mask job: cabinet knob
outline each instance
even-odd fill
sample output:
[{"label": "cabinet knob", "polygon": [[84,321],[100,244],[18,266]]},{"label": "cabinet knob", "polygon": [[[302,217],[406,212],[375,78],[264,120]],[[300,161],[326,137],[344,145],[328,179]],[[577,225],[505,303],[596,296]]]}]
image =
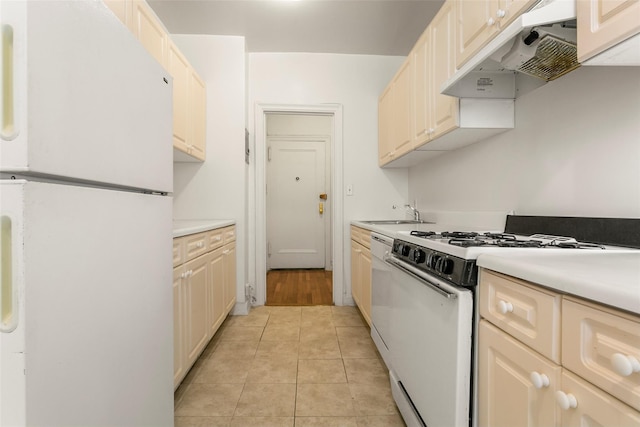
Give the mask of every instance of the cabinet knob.
[{"label": "cabinet knob", "polygon": [[633,373],[640,372],[640,361],[633,356],[629,356],[619,353],[615,353],[611,358],[611,364],[614,371],[618,374],[625,377],[632,375]]},{"label": "cabinet knob", "polygon": [[498,310],[502,315],[512,312],[514,308],[512,303],[508,302],[509,301],[500,300],[498,303]]},{"label": "cabinet knob", "polygon": [[549,386],[550,382],[548,376],[544,374],[541,374],[535,371],[534,371],[530,373],[530,378],[533,385],[536,389],[541,389]]},{"label": "cabinet knob", "polygon": [[562,391],[556,391],[556,400],[559,405],[563,410],[567,410],[571,408],[577,408],[578,404],[575,396],[570,393],[566,393]]},{"label": "cabinet knob", "polygon": [[489,18],[487,22],[488,27],[489,26],[491,26],[495,25],[496,21],[492,18]]},{"label": "cabinet knob", "polygon": [[496,13],[496,15],[498,18],[502,18],[506,16],[506,11],[502,9],[498,9]]}]

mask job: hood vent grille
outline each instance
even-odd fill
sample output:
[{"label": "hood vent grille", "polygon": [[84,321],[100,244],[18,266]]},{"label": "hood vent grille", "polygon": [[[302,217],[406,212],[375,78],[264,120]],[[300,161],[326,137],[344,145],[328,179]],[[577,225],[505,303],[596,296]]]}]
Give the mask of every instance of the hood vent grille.
[{"label": "hood vent grille", "polygon": [[576,45],[565,41],[550,35],[547,35],[541,39],[536,51],[535,56],[527,61],[518,68],[519,71],[532,76],[540,78],[546,81],[552,81],[581,66],[577,59],[577,50]]}]

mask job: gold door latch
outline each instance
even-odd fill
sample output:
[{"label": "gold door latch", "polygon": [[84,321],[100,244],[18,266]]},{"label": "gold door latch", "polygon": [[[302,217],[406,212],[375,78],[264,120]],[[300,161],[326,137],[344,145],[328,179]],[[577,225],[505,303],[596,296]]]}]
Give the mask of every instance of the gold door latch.
[{"label": "gold door latch", "polygon": [[323,200],[327,200],[327,194],[325,193],[323,193],[319,195],[319,198]]},{"label": "gold door latch", "polygon": [[319,202],[319,213],[322,214],[323,214],[324,208],[322,201],[320,204]]}]

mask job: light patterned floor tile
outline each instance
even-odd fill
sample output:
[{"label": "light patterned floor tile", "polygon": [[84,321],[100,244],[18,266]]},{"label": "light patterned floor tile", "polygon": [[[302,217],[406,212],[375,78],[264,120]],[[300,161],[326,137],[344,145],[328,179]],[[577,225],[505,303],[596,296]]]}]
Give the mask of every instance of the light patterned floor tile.
[{"label": "light patterned floor tile", "polygon": [[298,384],[297,388],[295,416],[354,416],[356,415],[350,391],[347,384]]},{"label": "light patterned floor tile", "polygon": [[298,361],[298,373],[297,382],[298,384],[307,383],[315,384],[324,383],[346,383],[347,381],[342,359],[303,360]]},{"label": "light patterned floor tile", "polygon": [[340,349],[336,338],[329,338],[327,339],[323,339],[301,342],[299,349],[299,359],[341,359],[341,354]]},{"label": "light patterned floor tile", "polygon": [[295,417],[295,427],[357,427],[357,422],[355,417]]},{"label": "light patterned floor tile", "polygon": [[251,368],[246,378],[246,383],[261,383],[265,384],[288,383],[296,384],[297,369],[298,359],[294,356],[286,357],[267,357],[257,358],[252,361]]},{"label": "light patterned floor tile", "polygon": [[230,417],[175,417],[174,422],[174,427],[230,427],[232,418]]},{"label": "light patterned floor tile", "polygon": [[381,382],[376,384],[367,384],[349,383],[348,385],[355,403],[354,404],[355,409],[358,416],[383,415],[393,415],[398,413],[398,411],[391,393],[390,386],[387,382]]},{"label": "light patterned floor tile", "polygon": [[244,387],[243,391],[234,414],[235,417],[290,417],[294,416],[296,400],[296,384],[253,384],[247,383]]},{"label": "light patterned floor tile", "polygon": [[243,384],[191,384],[187,390],[181,402],[176,409],[175,416],[200,416],[205,417],[228,416],[232,416],[235,410],[243,388]]},{"label": "light patterned floor tile", "polygon": [[389,383],[389,378],[388,371],[381,360],[377,358],[372,358],[370,359],[344,359],[344,365],[347,377],[349,383],[354,383],[375,384],[383,382]]},{"label": "light patterned floor tile", "polygon": [[230,427],[294,427],[294,417],[234,417],[231,422]]},{"label": "light patterned floor tile", "polygon": [[396,414],[397,415],[381,416],[375,416],[357,417],[357,427],[407,427],[400,415]]},{"label": "light patterned floor tile", "polygon": [[237,358],[235,359],[220,359],[215,358],[211,359],[207,359],[195,378],[193,383],[206,383],[210,384],[231,383],[238,383],[242,384],[246,382],[247,376],[252,365],[252,359]]}]

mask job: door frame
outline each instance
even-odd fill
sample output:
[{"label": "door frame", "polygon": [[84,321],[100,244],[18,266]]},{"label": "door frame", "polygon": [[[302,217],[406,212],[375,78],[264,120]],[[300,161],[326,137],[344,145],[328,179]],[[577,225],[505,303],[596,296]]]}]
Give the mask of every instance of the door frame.
[{"label": "door frame", "polygon": [[331,215],[331,243],[333,279],[333,301],[335,305],[343,305],[347,302],[344,295],[343,230],[343,139],[342,130],[343,117],[342,104],[310,104],[298,105],[264,104],[257,103],[255,110],[255,174],[254,209],[249,209],[249,223],[255,224],[255,282],[256,286],[255,299],[255,305],[264,305],[266,301],[266,259],[267,255],[266,222],[266,147],[267,140],[266,129],[266,115],[272,113],[282,113],[311,115],[316,114],[333,116],[330,149],[330,187],[332,192]]}]

